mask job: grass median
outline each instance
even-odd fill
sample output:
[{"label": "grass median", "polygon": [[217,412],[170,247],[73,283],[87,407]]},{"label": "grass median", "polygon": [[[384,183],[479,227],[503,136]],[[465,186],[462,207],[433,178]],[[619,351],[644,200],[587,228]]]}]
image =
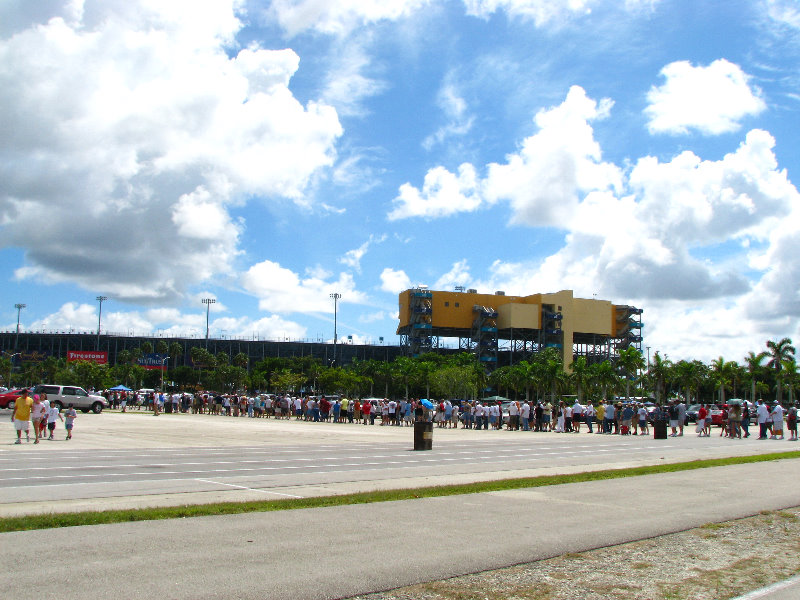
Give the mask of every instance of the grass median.
[{"label": "grass median", "polygon": [[386,490],[327,496],[259,501],[231,502],[164,507],[68,513],[56,513],[0,518],[0,533],[53,528],[181,518],[317,508],[428,498],[510,490],[632,477],[769,461],[800,458],[800,451],[792,451],[745,456],[701,460],[617,469],[611,469],[569,474],[507,479],[462,484]]}]

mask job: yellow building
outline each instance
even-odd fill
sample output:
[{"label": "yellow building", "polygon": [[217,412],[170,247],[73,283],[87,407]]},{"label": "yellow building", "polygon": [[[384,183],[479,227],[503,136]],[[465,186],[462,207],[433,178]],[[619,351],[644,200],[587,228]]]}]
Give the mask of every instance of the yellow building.
[{"label": "yellow building", "polygon": [[633,345],[641,350],[642,309],[625,305],[616,305],[606,300],[574,298],[572,290],[511,297],[500,291],[483,295],[475,290],[431,291],[423,286],[402,291],[399,295],[399,324],[397,332],[413,356],[440,348],[440,338],[459,338],[459,348],[475,353],[489,370],[501,365],[513,364],[549,347],[560,349],[566,369],[577,356],[585,356],[590,363],[615,357],[620,349]]}]

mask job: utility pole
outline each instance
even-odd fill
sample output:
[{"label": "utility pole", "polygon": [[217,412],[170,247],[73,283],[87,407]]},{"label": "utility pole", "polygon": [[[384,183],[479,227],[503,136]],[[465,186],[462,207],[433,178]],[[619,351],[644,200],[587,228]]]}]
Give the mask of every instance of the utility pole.
[{"label": "utility pole", "polygon": [[207,317],[206,328],[205,345],[205,349],[208,350],[209,328],[209,324],[210,306],[215,303],[215,299],[211,298],[202,298],[202,303],[207,305]]},{"label": "utility pole", "polygon": [[109,299],[104,296],[97,296],[96,299],[99,303],[98,321],[97,338],[97,350],[99,353],[100,347],[100,337],[101,325],[102,307],[102,303]]},{"label": "utility pole", "polygon": [[330,293],[330,298],[334,299],[334,341],[333,362],[333,366],[336,366],[337,354],[337,342],[338,338],[337,327],[337,306],[338,300],[342,296],[338,292]]},{"label": "utility pole", "polygon": [[16,330],[16,335],[15,344],[17,350],[19,347],[20,322],[20,314],[22,309],[26,308],[26,304],[22,303],[15,303],[15,307],[17,310],[18,314]]}]

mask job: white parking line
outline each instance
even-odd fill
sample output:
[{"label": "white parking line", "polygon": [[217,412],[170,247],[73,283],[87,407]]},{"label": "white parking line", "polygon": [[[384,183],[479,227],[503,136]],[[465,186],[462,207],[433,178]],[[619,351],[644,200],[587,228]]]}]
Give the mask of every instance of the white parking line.
[{"label": "white parking line", "polygon": [[196,481],[218,485],[232,487],[245,490],[288,497],[295,498],[302,498],[303,496],[294,495],[266,490],[248,487],[239,485],[220,482],[210,480],[200,479],[194,479]]},{"label": "white parking line", "polygon": [[[244,472],[292,470],[305,469],[308,465],[292,465],[270,466],[263,465],[256,467],[243,467],[228,469],[202,469],[178,471],[163,471],[155,473],[151,471],[118,472],[114,473],[95,473],[36,475],[25,477],[3,477],[0,481],[23,481],[53,479],[75,479],[102,478],[163,475],[188,475],[204,473],[230,473],[235,475]],[[461,461],[462,457],[444,458],[433,456],[429,458],[415,457],[410,461],[353,462],[326,465],[330,468],[376,466],[380,467],[405,465],[401,468],[413,468],[422,463],[435,463]],[[571,455],[605,453],[614,451],[610,449],[592,449],[583,451],[565,452],[560,455]],[[526,455],[522,458],[529,461],[539,461],[552,458],[551,454]],[[169,479],[153,479],[145,481],[178,481],[192,477],[178,478]],[[330,470],[315,470],[307,473],[326,473]],[[348,457],[339,457],[334,460],[348,460]],[[410,458],[401,455],[397,458]],[[144,465],[131,465],[140,468]],[[480,462],[470,463],[480,465]],[[12,486],[16,488],[27,486]],[[513,458],[508,456],[499,458]],[[367,470],[365,469],[350,469],[354,470]]]}]

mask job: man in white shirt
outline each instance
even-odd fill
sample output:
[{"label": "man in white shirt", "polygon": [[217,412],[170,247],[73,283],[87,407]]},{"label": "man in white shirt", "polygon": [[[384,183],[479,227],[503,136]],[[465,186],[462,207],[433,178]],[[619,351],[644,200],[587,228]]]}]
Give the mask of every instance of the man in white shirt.
[{"label": "man in white shirt", "polygon": [[757,416],[759,427],[759,440],[767,439],[767,422],[770,416],[770,412],[763,400],[759,399],[758,404],[757,412]]},{"label": "man in white shirt", "polygon": [[521,410],[516,402],[511,402],[508,408],[509,419],[508,426],[509,430],[519,430],[519,419]]},{"label": "man in white shirt", "polygon": [[580,431],[580,426],[583,416],[583,406],[576,400],[572,407],[572,420],[574,431],[579,434]]},{"label": "man in white shirt", "polygon": [[640,405],[637,411],[640,431],[640,435],[648,435],[647,416],[647,409],[644,405]]},{"label": "man in white shirt", "polygon": [[484,409],[480,402],[476,402],[474,409],[473,415],[475,424],[475,429],[481,430],[483,423],[483,419]]},{"label": "man in white shirt", "polygon": [[776,402],[775,406],[771,412],[772,420],[772,432],[771,439],[784,439],[783,431],[784,413],[783,407],[778,403]]},{"label": "man in white shirt", "polygon": [[615,416],[615,407],[611,401],[607,401],[604,411],[603,433],[611,433],[614,422]]},{"label": "man in white shirt", "polygon": [[529,427],[530,420],[530,416],[531,408],[529,402],[526,400],[522,405],[520,409],[522,424],[523,431],[530,431],[530,425]]}]

